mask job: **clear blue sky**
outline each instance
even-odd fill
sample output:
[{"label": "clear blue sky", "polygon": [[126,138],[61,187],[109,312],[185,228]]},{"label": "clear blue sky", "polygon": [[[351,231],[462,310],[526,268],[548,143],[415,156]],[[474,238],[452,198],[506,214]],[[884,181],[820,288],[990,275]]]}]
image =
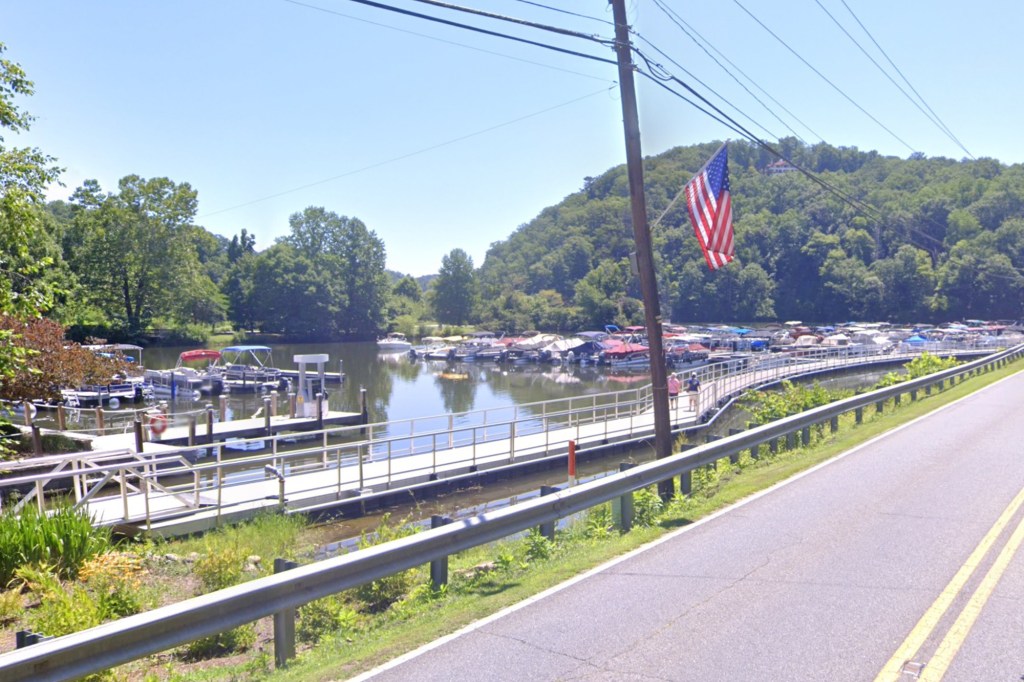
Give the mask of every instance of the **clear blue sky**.
[{"label": "clear blue sky", "polygon": [[[437,272],[443,254],[463,247],[480,266],[488,246],[582,186],[582,180],[625,161],[616,67],[338,0],[308,0],[306,6],[282,0],[107,0],[90,4],[71,0],[0,0],[0,40],[36,85],[36,95],[19,103],[38,118],[29,134],[7,136],[6,144],[38,146],[65,167],[64,188],[53,188],[52,198],[63,198],[89,177],[113,191],[119,178],[132,173],[190,183],[199,193],[197,223],[228,238],[245,228],[256,235],[259,250],[288,232],[288,216],[310,205],[360,218],[386,243],[389,268],[415,275]],[[814,0],[740,0],[744,6],[904,142],[905,146],[822,81],[731,0],[703,3],[662,0],[806,125],[807,129],[762,95],[762,99],[805,139],[906,157],[914,151],[959,159],[966,154],[901,95],[836,27]],[[1015,164],[1024,161],[1024,139],[1018,125],[1024,103],[1018,82],[1024,60],[1021,5],[1005,0],[894,2],[890,0],[845,0],[920,94],[972,154]],[[776,135],[791,134],[718,67],[649,0],[629,0],[630,22],[640,34]],[[637,78],[643,149],[648,156],[676,146],[736,137],[729,130],[642,78]],[[541,3],[602,20],[577,17],[518,0],[462,0],[464,5],[610,37],[611,8],[605,0],[537,0]],[[441,10],[408,0],[382,0],[389,4],[614,59],[610,48]],[[885,65],[840,0],[820,1]],[[636,44],[688,83],[693,79],[641,40]],[[740,119],[765,139],[770,134]]]}]

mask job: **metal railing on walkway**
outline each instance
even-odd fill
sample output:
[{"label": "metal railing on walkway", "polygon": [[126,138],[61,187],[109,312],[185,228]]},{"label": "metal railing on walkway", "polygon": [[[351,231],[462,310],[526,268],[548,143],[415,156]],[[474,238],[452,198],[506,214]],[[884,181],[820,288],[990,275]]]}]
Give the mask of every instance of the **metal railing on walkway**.
[{"label": "metal railing on walkway", "polygon": [[[968,377],[996,369],[1022,357],[1023,345],[938,373],[855,396],[705,444],[681,454],[650,462],[611,476],[369,548],[283,572],[0,655],[0,678],[6,682],[68,680],[106,669],[204,637],[214,635],[267,616],[275,615],[275,645],[294,652],[294,642],[281,633],[294,633],[294,610],[306,603],[414,567],[545,524],[550,524],[616,498],[623,499],[622,509],[632,508],[626,501],[637,490],[679,476],[689,476],[694,469],[823,424],[833,424],[842,415],[855,411],[859,423],[864,408],[909,394],[913,401],[920,391],[942,390]],[[281,664],[287,656],[278,655]]]},{"label": "metal railing on walkway", "polygon": [[[526,461],[566,452],[570,439],[581,447],[647,438],[653,433],[653,391],[650,386],[490,409],[296,433],[273,434],[221,444],[175,447],[145,444],[142,453],[124,449],[48,457],[24,463],[36,467],[50,467],[44,472],[28,471],[0,480],[0,487],[27,490],[16,502],[16,510],[31,502],[45,509],[45,491],[54,487],[71,490],[75,506],[88,508],[101,524],[129,523],[146,524],[191,512],[214,509],[218,523],[221,509],[247,507],[254,510],[279,504],[300,508],[461,473]],[[675,430],[690,427],[742,392],[801,375],[876,364],[900,362],[920,355],[920,348],[888,353],[838,348],[811,348],[788,352],[753,354],[693,369],[704,385],[693,410],[683,395],[671,414]],[[938,355],[992,352],[951,344],[927,349]],[[263,450],[259,455],[233,455],[228,448]]]}]

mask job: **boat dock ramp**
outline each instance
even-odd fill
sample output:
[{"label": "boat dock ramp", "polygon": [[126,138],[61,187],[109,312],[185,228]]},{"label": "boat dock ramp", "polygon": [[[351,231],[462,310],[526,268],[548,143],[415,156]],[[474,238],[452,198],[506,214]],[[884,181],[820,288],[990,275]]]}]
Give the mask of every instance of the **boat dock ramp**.
[{"label": "boat dock ramp", "polygon": [[[277,507],[292,513],[327,513],[341,509],[376,508],[388,500],[416,498],[427,487],[481,484],[488,477],[511,476],[514,469],[564,466],[569,447],[579,448],[583,457],[601,449],[651,439],[653,432],[653,391],[648,387],[456,414],[448,414],[376,424],[360,423],[362,414],[324,414],[322,419],[272,417],[211,424],[215,444],[203,443],[209,435],[193,425],[165,430],[159,441],[139,444],[132,433],[93,441],[104,450],[63,455],[48,473],[14,474],[17,478],[0,480],[0,487],[17,485],[30,491],[16,504],[42,503],[44,490],[60,478],[64,489],[72,488],[76,505],[87,509],[99,524],[138,528],[161,536],[196,532]],[[684,394],[671,412],[673,432],[681,432],[703,423],[743,391],[792,378],[874,365],[907,363],[915,354],[855,355],[832,351],[805,355],[771,354],[703,367],[697,371],[703,387],[692,407]]]}]

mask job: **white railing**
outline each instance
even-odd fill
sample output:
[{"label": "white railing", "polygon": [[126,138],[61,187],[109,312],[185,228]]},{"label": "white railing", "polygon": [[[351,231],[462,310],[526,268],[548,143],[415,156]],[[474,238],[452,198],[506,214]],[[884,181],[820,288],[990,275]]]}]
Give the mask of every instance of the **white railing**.
[{"label": "white railing", "polygon": [[[266,486],[252,485],[269,480],[267,466],[282,477],[279,491],[297,492],[299,476],[320,472],[301,483],[301,498],[306,501],[332,496],[338,500],[372,490],[384,490],[442,475],[527,461],[566,451],[570,439],[581,446],[649,437],[653,430],[653,390],[646,387],[476,411],[273,435],[237,440],[237,446],[262,443],[270,452],[252,456],[227,456],[224,444],[195,444],[153,453],[125,451],[86,453],[55,457],[51,471],[0,480],[0,488],[31,486],[31,491],[18,504],[34,501],[41,509],[45,506],[43,492],[51,481],[71,478],[75,502],[79,507],[106,504],[103,523],[149,523],[168,515],[212,505],[275,504],[267,499]],[[916,351],[901,353],[853,353],[843,348],[810,348],[793,352],[756,354],[694,369],[703,383],[695,412],[688,409],[685,393],[672,415],[677,428],[698,423],[702,417],[744,391],[795,376],[881,362],[898,362],[919,355]],[[928,349],[938,354],[966,352],[961,347]],[[201,452],[210,454],[193,464]]]},{"label": "white railing", "polygon": [[591,482],[369,548],[303,566],[105,624],[0,655],[0,679],[9,682],[35,682],[69,680],[100,671],[204,637],[211,636],[268,616],[274,615],[276,658],[281,665],[294,651],[294,610],[308,602],[414,567],[545,524],[550,524],[616,498],[622,499],[623,527],[628,530],[627,510],[632,508],[631,497],[636,490],[681,476],[725,458],[835,420],[845,413],[856,412],[859,417],[863,408],[908,394],[914,399],[920,389],[926,392],[1022,358],[1024,345],[938,373],[822,406]]}]

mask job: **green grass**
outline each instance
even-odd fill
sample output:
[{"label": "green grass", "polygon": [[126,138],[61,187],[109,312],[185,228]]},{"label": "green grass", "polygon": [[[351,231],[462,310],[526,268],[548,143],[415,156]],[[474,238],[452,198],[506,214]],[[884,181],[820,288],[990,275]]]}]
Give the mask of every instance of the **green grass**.
[{"label": "green grass", "polygon": [[[676,497],[660,517],[657,527],[637,528],[626,534],[611,533],[599,540],[584,533],[584,523],[576,523],[570,531],[559,533],[551,558],[528,563],[519,561],[524,540],[477,548],[451,558],[452,583],[444,598],[422,605],[413,604],[382,615],[356,636],[334,641],[302,654],[291,666],[268,677],[275,682],[334,680],[355,675],[551,587],[651,541],[672,530],[691,523],[867,441],[1021,370],[1024,364],[1018,362],[926,396],[919,390],[919,400],[911,402],[907,393],[898,409],[890,399],[880,415],[873,407],[865,408],[863,424],[856,425],[853,413],[842,416],[837,434],[825,427],[811,445],[770,455],[767,446],[760,449],[762,459],[754,460],[745,452],[734,466],[727,459],[720,461],[714,475],[702,477],[695,474],[693,494],[688,498]],[[484,562],[507,564],[510,555],[513,561],[510,569],[492,571],[483,579],[460,581],[460,572]],[[419,580],[427,580],[422,571]]]}]

